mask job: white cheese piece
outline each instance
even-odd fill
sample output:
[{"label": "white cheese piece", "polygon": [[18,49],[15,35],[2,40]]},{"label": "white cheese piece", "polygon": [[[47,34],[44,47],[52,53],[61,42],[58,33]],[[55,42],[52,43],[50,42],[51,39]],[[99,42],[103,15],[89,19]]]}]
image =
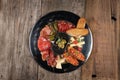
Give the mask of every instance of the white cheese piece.
[{"label": "white cheese piece", "polygon": [[62,69],[62,65],[65,61],[64,57],[63,59],[59,59],[55,61],[57,62],[56,67],[58,69]]},{"label": "white cheese piece", "polygon": [[78,46],[76,44],[70,44],[70,47]]},{"label": "white cheese piece", "polygon": [[83,47],[83,46],[85,43],[85,41],[81,41],[83,42],[79,42],[78,44],[75,44],[79,47]]},{"label": "white cheese piece", "polygon": [[75,41],[74,37],[72,37],[70,38],[71,42]]},{"label": "white cheese piece", "polygon": [[80,40],[83,40],[84,38],[85,37],[80,37]]},{"label": "white cheese piece", "polygon": [[62,65],[57,63],[56,68],[58,69],[62,69]]}]

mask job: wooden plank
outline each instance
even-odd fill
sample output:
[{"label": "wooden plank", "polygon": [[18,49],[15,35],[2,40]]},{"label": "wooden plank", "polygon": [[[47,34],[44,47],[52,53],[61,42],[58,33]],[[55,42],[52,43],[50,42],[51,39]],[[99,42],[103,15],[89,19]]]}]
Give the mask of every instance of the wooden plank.
[{"label": "wooden plank", "polygon": [[[114,57],[116,61],[115,64],[117,64],[116,66],[116,70],[115,68],[116,72],[118,72],[118,74],[116,76],[118,80],[120,79],[120,75],[119,77],[120,73],[120,58],[119,60],[120,56],[120,3],[119,5],[120,1],[120,0],[114,0],[116,1],[111,0],[111,16],[112,22],[112,26],[114,26],[114,30],[115,34],[114,32],[115,36],[115,45],[114,45],[116,49],[115,53],[116,55]],[[117,57],[117,58],[116,59],[116,57]]]},{"label": "wooden plank", "polygon": [[[59,10],[64,10],[73,12],[79,15],[80,16],[84,16],[84,7],[85,1],[83,0],[42,0],[42,15],[43,15],[49,12]],[[40,67],[39,66],[38,79],[39,80],[54,80],[52,79],[57,80],[80,80],[80,75],[81,69],[80,68],[70,73],[60,74],[56,74],[49,72],[45,70]]]},{"label": "wooden plank", "polygon": [[[116,33],[115,31],[116,39],[116,48],[117,50],[116,51],[118,55],[117,56],[118,62],[117,60],[118,68],[118,80],[120,79],[120,75],[119,77],[120,73],[120,4],[119,5],[118,3],[120,3],[120,1],[120,0],[117,0],[116,3],[113,4],[113,6],[116,5],[116,7],[112,8],[116,10],[115,13],[115,15],[116,21],[114,21],[114,25],[116,28],[115,27]],[[116,4],[117,2],[117,5]]]},{"label": "wooden plank", "polygon": [[[85,0],[0,0],[0,80],[53,80],[51,79],[59,80],[119,80],[120,78],[120,58],[119,60],[120,54],[120,4],[120,0],[86,0],[86,7],[84,6],[85,4]],[[39,68],[37,64],[33,59],[30,53],[28,43],[29,34],[32,27],[39,18],[45,14],[51,11],[55,11],[56,10],[65,10],[73,12],[81,16],[85,16],[86,17],[92,31],[94,40],[94,45],[93,49],[92,54],[86,63],[82,66],[82,71],[81,68],[70,73],[60,74],[56,74],[49,72],[45,70],[39,66]],[[85,11],[84,9],[86,9],[86,13]]]},{"label": "wooden plank", "polygon": [[[120,31],[118,27],[119,20],[117,20],[117,25],[118,30],[117,31],[117,36],[116,34],[116,30],[115,32],[116,26],[112,24],[115,24],[111,22],[113,22],[113,20],[111,18],[112,14],[110,13],[118,13],[118,8],[119,2],[116,0],[112,1],[114,0],[86,0],[86,17],[88,21],[88,25],[89,24],[93,34],[93,38],[94,42],[92,54],[88,62],[82,68],[82,80],[118,80],[118,76],[117,60],[117,52],[118,54],[116,47],[116,42],[118,43],[120,39],[119,38]],[[114,14],[118,17],[118,14]],[[117,37],[117,41],[115,38]],[[114,6],[114,7],[112,6],[113,4]],[[114,9],[117,8],[117,10]],[[92,76],[93,74],[93,78]]]},{"label": "wooden plank", "polygon": [[80,16],[84,16],[84,6],[85,8],[84,4],[85,6],[85,1],[83,0],[42,0],[42,15],[47,14],[49,12],[59,10],[64,10],[74,12],[74,13],[79,15]]},{"label": "wooden plank", "polygon": [[41,8],[41,1],[39,0],[33,1],[35,0],[0,0],[0,4],[2,4],[0,10],[0,80],[37,80],[38,75],[37,74],[38,71],[37,70],[38,65],[36,63],[33,59],[30,53],[28,44],[29,34],[31,29],[36,21],[38,16],[40,16],[40,12],[39,11]]}]

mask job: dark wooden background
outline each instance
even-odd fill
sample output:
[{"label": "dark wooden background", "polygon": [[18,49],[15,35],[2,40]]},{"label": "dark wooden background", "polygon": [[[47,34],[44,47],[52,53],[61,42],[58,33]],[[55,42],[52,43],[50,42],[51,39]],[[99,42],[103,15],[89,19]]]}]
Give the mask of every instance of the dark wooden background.
[{"label": "dark wooden background", "polygon": [[[0,0],[0,80],[120,80],[120,27],[120,0]],[[47,13],[56,10],[65,10],[70,11],[78,15],[87,19],[87,22],[92,30],[94,43],[92,53],[90,57],[86,63],[80,68],[70,73],[59,74],[55,74],[47,71],[40,67],[33,59],[30,52],[29,47],[28,40],[29,42],[29,34],[31,30],[31,29],[39,18]]]}]

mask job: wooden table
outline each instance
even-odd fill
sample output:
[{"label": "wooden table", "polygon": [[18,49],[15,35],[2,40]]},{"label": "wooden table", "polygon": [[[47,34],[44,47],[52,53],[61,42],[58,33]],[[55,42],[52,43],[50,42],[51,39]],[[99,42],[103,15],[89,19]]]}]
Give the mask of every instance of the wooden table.
[{"label": "wooden table", "polygon": [[[120,80],[120,49],[120,0],[0,0],[0,80]],[[31,29],[39,18],[47,13],[52,11],[56,11],[57,10],[65,10],[70,11],[78,15],[87,19],[87,22],[92,30],[94,43],[92,53],[90,57],[86,63],[80,68],[70,73],[59,74],[55,74],[47,71],[42,68],[35,62],[30,53],[28,42],[29,40],[29,36]]]}]

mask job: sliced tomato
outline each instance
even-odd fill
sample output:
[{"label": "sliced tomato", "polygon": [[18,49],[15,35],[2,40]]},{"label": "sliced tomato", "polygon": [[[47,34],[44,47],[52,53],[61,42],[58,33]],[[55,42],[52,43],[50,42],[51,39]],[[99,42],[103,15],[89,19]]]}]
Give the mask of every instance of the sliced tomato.
[{"label": "sliced tomato", "polygon": [[77,44],[79,42],[76,40],[72,42],[75,44]]},{"label": "sliced tomato", "polygon": [[80,51],[81,53],[82,49],[83,48],[78,47],[78,49],[77,47],[78,51]]}]

